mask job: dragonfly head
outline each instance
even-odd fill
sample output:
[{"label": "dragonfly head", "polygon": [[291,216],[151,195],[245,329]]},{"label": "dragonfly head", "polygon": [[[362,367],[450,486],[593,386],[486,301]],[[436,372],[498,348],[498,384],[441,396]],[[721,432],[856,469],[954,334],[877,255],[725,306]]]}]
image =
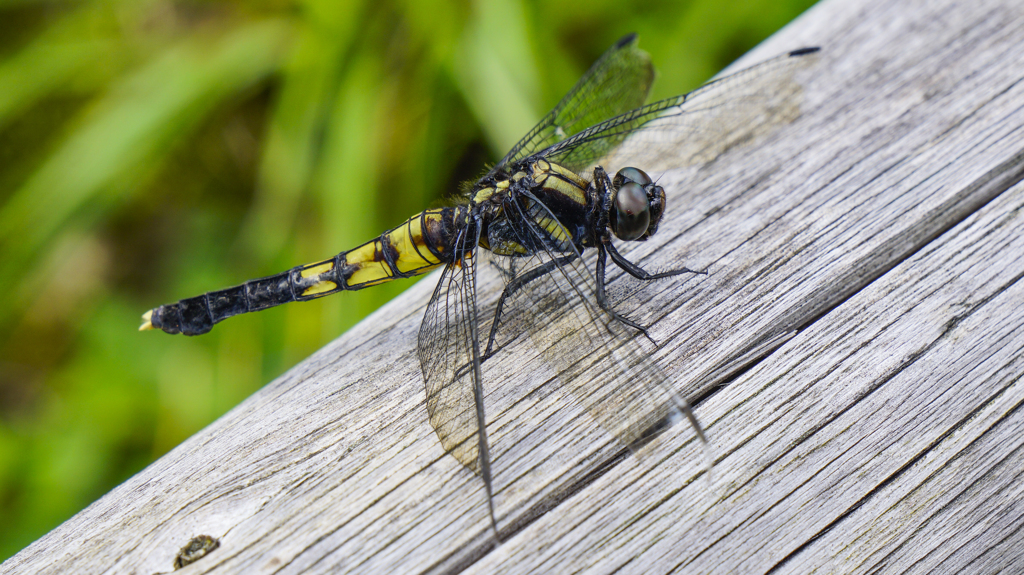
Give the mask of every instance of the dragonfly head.
[{"label": "dragonfly head", "polygon": [[617,237],[625,241],[643,241],[655,233],[665,208],[665,193],[662,187],[656,185],[646,173],[634,167],[627,167],[618,171],[612,181],[612,204],[609,213],[609,222],[613,232]]}]

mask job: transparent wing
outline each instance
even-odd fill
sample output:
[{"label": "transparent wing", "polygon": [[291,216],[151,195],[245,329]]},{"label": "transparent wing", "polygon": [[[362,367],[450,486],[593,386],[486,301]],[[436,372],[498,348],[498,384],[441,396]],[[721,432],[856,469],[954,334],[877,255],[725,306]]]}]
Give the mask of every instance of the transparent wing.
[{"label": "transparent wing", "polygon": [[747,140],[776,125],[791,121],[799,115],[802,89],[795,77],[796,73],[816,60],[817,47],[787,53],[725,77],[710,82],[691,92],[649,104],[592,126],[537,153],[536,157],[542,157],[581,173],[599,163],[618,167],[639,153],[652,160],[645,169],[664,169],[707,162],[739,142]]},{"label": "transparent wing", "polygon": [[493,176],[501,172],[503,168],[569,137],[586,128],[639,106],[645,102],[654,79],[654,69],[648,54],[637,48],[637,35],[631,34],[622,38],[599,58],[566,96],[519,142],[508,153],[486,176]]},{"label": "transparent wing", "polygon": [[478,421],[474,392],[474,379],[478,373],[473,367],[475,359],[474,346],[476,311],[474,258],[467,258],[463,264],[451,264],[445,268],[429,302],[418,335],[418,353],[425,380],[429,420],[445,450],[465,466],[480,476],[481,472],[478,436],[482,422]]},{"label": "transparent wing", "polygon": [[[536,222],[554,220],[553,214],[540,202],[531,202],[514,220],[511,226],[520,245],[527,246],[534,253],[524,258],[497,258],[510,285],[515,285],[517,278],[532,277],[537,269],[547,271],[527,283],[517,286],[507,302],[498,334],[506,328],[525,329],[547,363],[556,370],[559,382],[600,425],[626,446],[634,448],[663,423],[686,415],[686,403],[674,390],[663,372],[640,345],[635,332],[598,305],[596,298],[596,282],[579,257],[567,257],[566,247],[550,240],[550,236]],[[515,209],[511,202],[505,209]],[[515,334],[506,333],[504,339]]]}]

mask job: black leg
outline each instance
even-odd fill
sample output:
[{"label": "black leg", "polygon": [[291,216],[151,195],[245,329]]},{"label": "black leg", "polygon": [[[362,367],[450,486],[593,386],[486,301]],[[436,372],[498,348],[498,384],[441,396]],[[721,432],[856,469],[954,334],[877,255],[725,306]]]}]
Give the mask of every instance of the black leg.
[{"label": "black leg", "polygon": [[535,268],[524,274],[518,276],[508,283],[499,298],[495,312],[486,348],[481,360],[486,360],[492,355],[494,342],[506,299],[512,296],[520,289],[529,283],[553,271],[558,267],[573,261],[576,257],[575,253],[554,259],[553,259]]},{"label": "black leg", "polygon": [[657,346],[657,343],[649,334],[646,327],[639,324],[616,312],[612,307],[608,301],[605,291],[606,269],[606,261],[607,261],[605,248],[610,246],[610,244],[599,244],[598,249],[599,253],[596,268],[596,296],[599,306],[621,323],[639,331],[649,340]]},{"label": "black leg", "polygon": [[621,255],[614,247],[611,242],[607,242],[604,246],[608,251],[613,261],[628,273],[633,276],[639,279],[648,281],[687,273],[702,274],[706,275],[708,271],[697,271],[684,268],[653,274],[647,272]]}]

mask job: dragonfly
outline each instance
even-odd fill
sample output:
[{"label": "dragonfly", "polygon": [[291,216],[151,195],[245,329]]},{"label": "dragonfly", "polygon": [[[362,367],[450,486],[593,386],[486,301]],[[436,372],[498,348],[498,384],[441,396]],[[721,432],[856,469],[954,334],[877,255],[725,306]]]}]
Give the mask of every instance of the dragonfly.
[{"label": "dragonfly", "polygon": [[[424,377],[428,418],[445,451],[483,480],[493,534],[500,541],[494,502],[491,451],[487,433],[482,364],[524,331],[562,385],[598,423],[624,445],[633,448],[666,422],[687,419],[706,447],[707,439],[691,408],[639,340],[649,329],[617,310],[607,289],[610,262],[641,283],[700,272],[684,267],[651,273],[622,255],[613,241],[644,242],[655,234],[666,210],[666,191],[642,169],[624,164],[612,177],[601,165],[615,154],[661,146],[670,138],[707,142],[706,148],[725,141],[747,117],[767,116],[780,99],[764,86],[784,83],[818,48],[797,49],[707,84],[691,92],[645,105],[655,74],[649,55],[638,48],[635,33],[620,39],[596,61],[570,92],[487,173],[463,189],[449,206],[425,210],[366,243],[332,257],[269,276],[158,307],[144,313],[141,330],[158,329],[171,334],[200,335],[228,317],[441,270],[418,332],[417,353]],[[477,272],[485,255],[499,270],[504,286],[493,309],[483,314],[477,302]],[[582,256],[595,252],[592,271]]]}]

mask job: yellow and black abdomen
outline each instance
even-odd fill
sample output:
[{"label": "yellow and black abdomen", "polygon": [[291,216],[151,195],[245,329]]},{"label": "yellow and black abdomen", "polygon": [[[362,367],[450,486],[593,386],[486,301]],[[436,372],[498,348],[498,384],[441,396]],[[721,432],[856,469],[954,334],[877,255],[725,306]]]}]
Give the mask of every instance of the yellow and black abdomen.
[{"label": "yellow and black abdomen", "polygon": [[301,266],[272,276],[248,281],[241,285],[208,293],[156,308],[146,313],[140,330],[157,329],[174,334],[198,335],[210,331],[215,323],[232,316],[261,310],[286,303],[314,299],[342,291],[362,289],[396,279],[421,275],[449,262],[457,256],[455,246],[459,221],[465,226],[465,206],[425,211],[412,217],[401,225],[358,247],[341,253],[330,259]]}]

